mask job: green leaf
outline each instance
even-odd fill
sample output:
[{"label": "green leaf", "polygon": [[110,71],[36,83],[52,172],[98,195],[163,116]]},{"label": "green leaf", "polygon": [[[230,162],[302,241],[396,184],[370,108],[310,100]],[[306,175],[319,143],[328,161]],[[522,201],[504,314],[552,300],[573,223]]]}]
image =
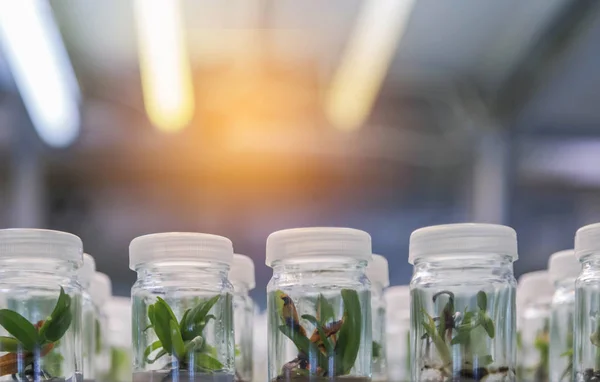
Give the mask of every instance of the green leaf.
[{"label": "green leaf", "polygon": [[212,316],[207,316],[209,312],[221,297],[220,295],[216,295],[207,301],[199,304],[189,312],[187,316],[181,331],[184,340],[189,340],[197,336],[201,335],[203,330]]},{"label": "green leaf", "polygon": [[35,327],[24,317],[18,313],[7,309],[0,309],[0,325],[4,327],[6,331],[16,338],[21,344],[22,342],[24,348],[29,351],[33,351],[38,343],[39,339],[38,333]]},{"label": "green leaf", "polygon": [[333,307],[327,299],[320,293],[317,299],[317,316],[322,326],[324,326],[328,323],[335,320],[335,316]]},{"label": "green leaf", "polygon": [[186,355],[185,349],[185,345],[180,332],[178,324],[174,319],[169,322],[170,328],[171,341],[173,348],[173,352],[179,360],[183,360]]},{"label": "green leaf", "polygon": [[486,355],[478,357],[478,364],[483,366],[487,366],[492,363],[493,363],[493,359],[491,355]]},{"label": "green leaf", "polygon": [[191,309],[186,309],[179,323],[180,329],[180,330],[183,334],[184,331],[187,318],[188,314],[190,313]]},{"label": "green leaf", "polygon": [[149,358],[145,361],[149,364],[152,364],[162,357],[167,354],[167,351],[163,348],[162,350],[158,352],[156,356],[152,359]]},{"label": "green leaf", "polygon": [[382,345],[375,341],[373,341],[372,344],[372,356],[375,360],[376,359],[382,356]]},{"label": "green leaf", "polygon": [[319,350],[315,344],[311,343],[309,339],[305,336],[301,335],[296,331],[284,324],[279,326],[279,330],[294,343],[298,351],[306,355],[309,359],[316,356],[319,361],[315,364],[310,364],[312,373],[316,372],[318,366],[322,367],[324,372],[327,372],[328,368],[328,364],[327,359]]},{"label": "green leaf", "polygon": [[186,353],[190,353],[195,351],[201,348],[204,343],[204,341],[203,337],[199,336],[189,341],[186,341],[185,345],[185,349]]},{"label": "green leaf", "polygon": [[157,304],[159,303],[165,308],[169,315],[171,320],[174,320],[175,322],[179,322],[178,321],[174,313],[167,302],[163,299],[161,297],[157,297]]},{"label": "green leaf", "polygon": [[489,317],[485,316],[487,317],[483,317],[482,321],[482,325],[490,338],[493,339],[495,336],[495,331],[494,324],[493,320]]},{"label": "green leaf", "polygon": [[480,310],[485,311],[487,310],[487,296],[485,292],[483,291],[479,291],[477,294],[477,303]]},{"label": "green leaf", "polygon": [[442,361],[443,361],[444,365],[449,365],[452,361],[450,350],[443,338],[436,332],[435,327],[435,322],[425,309],[422,309],[422,313],[425,318],[422,322],[422,325],[434,344]]},{"label": "green leaf", "polygon": [[58,317],[53,318],[49,320],[50,322],[45,331],[44,336],[45,341],[51,342],[55,342],[61,339],[71,325],[73,316],[70,308],[61,313]]},{"label": "green leaf", "polygon": [[154,305],[154,331],[160,341],[161,341],[163,349],[165,349],[169,355],[171,354],[172,348],[170,329],[171,313],[165,302],[161,298],[162,302],[158,300]]},{"label": "green leaf", "polygon": [[197,368],[202,369],[200,370],[215,371],[220,370],[224,368],[223,364],[218,360],[204,353],[195,354],[195,358],[194,362]]},{"label": "green leaf", "polygon": [[149,355],[154,351],[162,347],[162,343],[159,341],[155,341],[145,349],[144,354],[144,359],[148,359]]},{"label": "green leaf", "polygon": [[20,343],[16,338],[12,337],[0,336],[0,352],[4,352],[15,353],[19,351],[19,345]]},{"label": "green leaf", "polygon": [[333,347],[326,335],[323,327],[319,321],[315,317],[311,315],[306,314],[301,316],[304,319],[312,323],[316,328],[319,334],[321,341],[323,344],[326,350],[327,354],[331,354],[332,350],[333,352]]},{"label": "green leaf", "polygon": [[[54,342],[62,337],[70,325],[72,320],[71,303],[71,298],[64,290],[61,286],[59,297],[51,315],[45,320],[42,326],[39,330],[39,336],[42,342]],[[50,330],[50,335],[46,334]]]},{"label": "green leaf", "polygon": [[338,338],[335,349],[336,361],[336,375],[347,375],[354,365],[359,351],[362,327],[362,315],[359,296],[355,290],[347,289],[342,289],[341,293],[344,307],[343,323],[338,334]]},{"label": "green leaf", "polygon": [[463,344],[468,344],[470,339],[470,328],[466,329],[459,330],[455,337],[451,339],[451,345]]}]

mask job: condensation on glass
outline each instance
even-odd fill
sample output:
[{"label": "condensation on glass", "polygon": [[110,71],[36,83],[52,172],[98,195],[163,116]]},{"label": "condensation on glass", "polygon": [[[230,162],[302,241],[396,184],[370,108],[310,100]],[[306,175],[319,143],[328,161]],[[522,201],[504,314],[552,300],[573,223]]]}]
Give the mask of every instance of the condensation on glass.
[{"label": "condensation on glass", "polygon": [[387,380],[387,369],[386,324],[386,304],[384,298],[384,288],[389,287],[389,276],[388,263],[384,256],[373,254],[372,260],[367,269],[367,275],[371,283],[371,302],[372,324],[372,381],[383,381]]},{"label": "condensation on glass", "polygon": [[81,367],[82,363],[82,289],[77,279],[77,273],[83,262],[81,241],[77,236],[57,231],[28,229],[2,229],[0,234],[0,313],[2,320],[0,327],[0,381],[21,381],[50,379],[54,381],[79,380],[83,378]]},{"label": "condensation on glass", "polygon": [[524,274],[519,278],[517,295],[519,301],[518,305],[519,323],[518,341],[519,367],[518,372],[519,380],[538,382],[546,382],[549,378],[549,362],[550,328],[551,305],[554,289],[547,271],[537,271]]},{"label": "condensation on glass", "polygon": [[403,286],[394,286],[385,290],[384,294],[386,306],[386,335],[387,353],[387,376],[389,381],[411,381],[410,334],[410,289],[408,285]]},{"label": "condensation on glass", "polygon": [[576,381],[593,381],[600,380],[600,222],[580,228],[577,232],[575,238],[575,253],[582,267],[580,274],[577,279],[575,288],[574,355],[574,373]]},{"label": "condensation on glass", "polygon": [[573,381],[573,339],[575,295],[575,281],[579,274],[581,267],[572,249],[555,253],[549,258],[548,269],[549,275],[555,289],[552,299],[551,307],[550,326],[549,369],[549,382],[566,382]]},{"label": "condensation on glass", "polygon": [[147,382],[190,381],[232,381],[234,377],[234,359],[235,355],[232,300],[233,288],[227,277],[233,256],[232,242],[225,237],[198,233],[161,233],[138,237],[130,244],[130,268],[137,272],[137,280],[132,288],[133,360],[133,381]]},{"label": "condensation on glass", "polygon": [[411,342],[413,358],[411,362],[412,380],[433,382],[487,380],[515,381],[516,367],[515,293],[516,281],[513,274],[513,263],[518,257],[515,230],[505,226],[484,224],[453,224],[423,228],[413,232],[410,239],[409,262],[415,266],[410,286],[411,290]]},{"label": "condensation on glass", "polygon": [[372,353],[370,284],[366,274],[366,267],[371,258],[371,237],[365,232],[347,228],[303,228],[280,231],[271,234],[267,241],[266,264],[273,268],[273,276],[267,287],[268,305],[268,346],[269,380],[294,381],[320,380],[369,381],[371,377],[371,357]]},{"label": "condensation on glass", "polygon": [[233,303],[236,353],[235,365],[237,382],[248,382],[252,380],[253,374],[253,328],[254,304],[249,295],[249,291],[255,288],[254,262],[247,256],[234,254],[233,262],[230,273],[229,278],[234,287]]}]

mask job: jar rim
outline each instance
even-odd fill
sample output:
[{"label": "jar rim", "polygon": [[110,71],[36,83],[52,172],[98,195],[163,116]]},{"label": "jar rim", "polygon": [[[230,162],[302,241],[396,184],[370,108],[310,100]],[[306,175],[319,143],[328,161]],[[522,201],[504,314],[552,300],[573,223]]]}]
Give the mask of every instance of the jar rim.
[{"label": "jar rim", "polygon": [[38,258],[47,259],[51,258],[75,263],[77,268],[83,266],[83,245],[81,239],[77,236],[70,233],[60,231],[43,229],[17,228],[10,228],[8,229],[0,229],[0,259],[5,258],[11,259],[17,257]]}]

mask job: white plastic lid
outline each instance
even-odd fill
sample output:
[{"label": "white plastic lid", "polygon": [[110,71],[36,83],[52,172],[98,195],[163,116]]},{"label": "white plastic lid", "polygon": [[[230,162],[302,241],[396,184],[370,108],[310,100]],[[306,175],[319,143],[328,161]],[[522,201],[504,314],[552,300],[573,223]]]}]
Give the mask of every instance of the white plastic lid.
[{"label": "white plastic lid", "polygon": [[81,284],[85,287],[89,287],[93,276],[96,270],[96,266],[94,258],[90,255],[84,252],[83,257],[83,266],[79,269],[78,273],[78,277]]},{"label": "white plastic lid", "polygon": [[384,256],[373,254],[372,257],[372,261],[367,268],[367,276],[372,283],[379,283],[386,289],[389,285],[389,276],[388,261]]},{"label": "white plastic lid", "polygon": [[51,258],[74,262],[80,267],[82,264],[83,245],[80,238],[72,234],[59,231],[39,229],[22,229],[0,229],[0,257],[11,258],[17,256],[33,258]]},{"label": "white plastic lid", "polygon": [[132,335],[131,322],[132,312],[131,299],[127,297],[115,297],[113,296],[107,301],[105,306],[104,306],[106,314],[108,317],[108,340],[110,345],[113,346],[125,348],[130,348],[132,345]]},{"label": "white plastic lid", "polygon": [[576,256],[573,249],[556,252],[550,256],[548,264],[548,270],[551,281],[555,282],[566,279],[579,277],[578,276],[581,270],[581,265]]},{"label": "white plastic lid", "polygon": [[266,253],[266,263],[269,267],[276,261],[302,258],[314,260],[333,257],[344,258],[352,258],[361,261],[371,261],[371,238],[369,234],[360,230],[348,228],[322,227],[313,227],[282,230],[273,233],[267,238]]},{"label": "white plastic lid", "polygon": [[408,260],[411,265],[418,259],[433,256],[438,257],[443,256],[454,257],[469,253],[485,255],[489,253],[498,254],[505,254],[511,257],[514,262],[518,259],[517,242],[517,236],[515,230],[507,226],[491,224],[469,223],[454,224],[431,226],[418,229],[411,234]]},{"label": "white plastic lid", "polygon": [[95,272],[93,275],[90,287],[90,294],[96,306],[101,307],[111,298],[112,294],[112,284],[110,279],[105,273]]},{"label": "white plastic lid", "polygon": [[238,254],[233,254],[233,260],[232,265],[229,274],[229,280],[233,282],[235,281],[240,282],[246,284],[249,290],[254,289],[255,285],[255,269],[253,260],[249,257],[244,255]]},{"label": "white plastic lid", "polygon": [[594,223],[596,224],[587,225],[578,229],[575,236],[575,253],[578,259],[580,259],[583,257],[596,252],[600,252],[600,223]]},{"label": "white plastic lid", "polygon": [[520,306],[536,301],[544,301],[553,296],[554,288],[550,280],[548,271],[543,270],[541,271],[536,271],[523,274],[518,281],[517,294]]},{"label": "white plastic lid", "polygon": [[135,270],[137,266],[146,263],[156,261],[188,261],[199,260],[222,263],[230,265],[233,259],[233,246],[231,240],[221,236],[201,233],[172,232],[170,233],[160,233],[141,236],[134,239],[131,243],[129,248],[130,256],[130,269]]}]

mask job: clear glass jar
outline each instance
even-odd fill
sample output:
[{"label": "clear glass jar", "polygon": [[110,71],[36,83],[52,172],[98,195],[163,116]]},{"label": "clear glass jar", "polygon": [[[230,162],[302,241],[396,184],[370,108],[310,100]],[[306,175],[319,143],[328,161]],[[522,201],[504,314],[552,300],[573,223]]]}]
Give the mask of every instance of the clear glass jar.
[{"label": "clear glass jar", "polygon": [[600,380],[600,223],[583,227],[578,230],[575,237],[575,253],[582,267],[580,274],[576,281],[575,294],[574,366],[575,381],[593,381]]},{"label": "clear glass jar", "polygon": [[415,266],[410,286],[411,290],[411,343],[413,347],[412,380],[421,382],[454,381],[490,380],[515,381],[516,361],[516,336],[515,293],[516,281],[513,274],[513,263],[518,257],[515,231],[509,227],[487,224],[452,224],[422,228],[412,233],[410,240],[409,262]]},{"label": "clear glass jar", "polygon": [[254,304],[249,295],[249,291],[255,288],[254,263],[248,256],[234,254],[232,267],[228,276],[234,287],[233,305],[234,315],[236,354],[235,366],[236,370],[236,380],[240,382],[251,382],[253,374],[253,326]]},{"label": "clear glass jar", "polygon": [[133,381],[145,382],[212,381],[232,381],[234,377],[234,362],[235,356],[232,299],[233,287],[227,277],[233,254],[231,240],[220,236],[197,233],[162,233],[138,237],[130,243],[130,268],[137,272],[137,280],[132,288],[133,356]]},{"label": "clear glass jar", "polygon": [[371,283],[371,302],[372,324],[372,381],[383,381],[387,380],[386,331],[386,304],[384,298],[384,288],[389,287],[389,273],[387,260],[383,256],[372,254],[372,260],[367,269],[367,275]]},{"label": "clear glass jar", "polygon": [[77,380],[82,379],[82,328],[81,321],[82,289],[77,279],[77,273],[83,262],[82,255],[82,242],[78,237],[64,232],[30,229],[2,229],[0,233],[0,310],[0,381],[23,380],[21,381],[50,379],[54,381]]},{"label": "clear glass jar", "polygon": [[106,340],[108,329],[108,317],[105,310],[105,306],[112,294],[112,284],[110,278],[106,274],[99,272],[95,272],[92,277],[90,289],[91,296],[94,304],[95,318],[94,316],[93,330],[95,338],[94,343],[94,367],[96,376],[101,379],[105,380],[110,370],[110,350]]},{"label": "clear glass jar", "polygon": [[407,284],[406,286],[394,286],[385,290],[384,295],[386,304],[388,308],[386,311],[386,334],[388,373],[388,380],[393,382],[398,381],[411,381],[410,332],[410,289]]},{"label": "clear glass jar", "polygon": [[268,381],[268,365],[267,356],[268,352],[267,335],[267,313],[265,312],[259,313],[255,312],[253,342],[253,382],[263,382]]},{"label": "clear glass jar", "polygon": [[548,266],[549,277],[554,284],[555,289],[551,305],[550,328],[549,367],[550,382],[568,382],[573,380],[573,331],[575,296],[575,281],[580,272],[580,265],[572,249],[551,254]]},{"label": "clear glass jar", "polygon": [[520,300],[518,313],[520,317],[519,324],[519,380],[541,382],[547,382],[549,378],[550,319],[552,297],[554,290],[547,271],[537,271],[524,274],[519,278],[518,289],[518,295]]},{"label": "clear glass jar", "polygon": [[105,380],[112,382],[127,382],[131,381],[132,344],[131,305],[131,299],[126,297],[112,297],[106,304],[106,311],[108,318],[108,327],[106,341],[111,350],[111,365],[109,374]]},{"label": "clear glass jar", "polygon": [[92,256],[88,254],[83,254],[83,266],[79,271],[79,279],[82,289],[82,323],[83,333],[82,337],[83,347],[83,373],[86,379],[92,380],[96,378],[95,361],[96,339],[96,309],[90,293],[91,280],[95,272],[95,261]]},{"label": "clear glass jar", "polygon": [[366,275],[366,267],[371,258],[371,246],[370,237],[366,232],[345,228],[302,228],[275,232],[267,239],[266,264],[273,268],[273,276],[267,288],[268,334],[269,380],[300,381],[328,380],[367,381],[371,379],[371,354],[372,353],[370,283]]}]

